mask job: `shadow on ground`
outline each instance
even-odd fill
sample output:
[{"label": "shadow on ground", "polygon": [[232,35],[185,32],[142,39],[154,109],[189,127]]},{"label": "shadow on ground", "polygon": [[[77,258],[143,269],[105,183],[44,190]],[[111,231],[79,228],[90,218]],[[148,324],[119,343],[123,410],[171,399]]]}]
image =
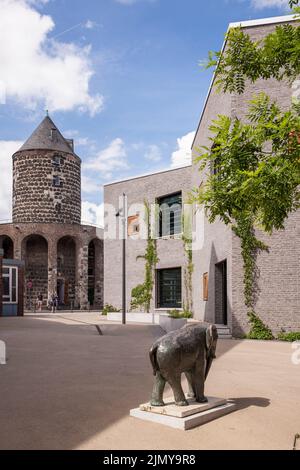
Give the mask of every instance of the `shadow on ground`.
[{"label": "shadow on ground", "polygon": [[[104,336],[100,336],[95,326],[82,323],[74,323],[53,318],[24,318],[15,319],[0,318],[0,338],[7,343],[8,363],[0,369],[0,388],[2,398],[0,402],[0,449],[73,449],[96,434],[100,433],[120,419],[128,416],[129,410],[146,401],[150,396],[153,380],[148,351],[153,341],[164,334],[159,326],[145,325],[99,325]],[[268,400],[264,398],[236,398],[239,408],[251,406],[268,406]],[[228,340],[220,341],[219,357],[233,348],[239,341]]]}]

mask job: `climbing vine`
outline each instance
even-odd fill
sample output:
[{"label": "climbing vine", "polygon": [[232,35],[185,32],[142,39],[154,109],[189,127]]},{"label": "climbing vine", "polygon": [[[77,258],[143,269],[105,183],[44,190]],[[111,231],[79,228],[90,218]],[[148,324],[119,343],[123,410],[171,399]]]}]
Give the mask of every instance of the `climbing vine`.
[{"label": "climbing vine", "polygon": [[145,254],[137,257],[137,260],[141,258],[145,260],[145,279],[143,283],[138,285],[132,289],[131,294],[131,309],[143,308],[146,312],[150,312],[150,306],[152,298],[153,292],[154,283],[155,267],[159,260],[157,255],[156,240],[152,235],[151,226],[151,216],[149,203],[145,199],[144,203],[145,209],[145,220],[147,227],[147,244]]},{"label": "climbing vine", "polygon": [[267,251],[268,247],[260,240],[255,235],[254,221],[252,216],[239,215],[236,220],[235,223],[232,227],[234,233],[240,238],[241,246],[241,254],[243,259],[244,277],[244,293],[245,305],[249,308],[254,309],[258,292],[257,281],[258,276],[257,259],[259,252],[264,250]]},{"label": "climbing vine", "polygon": [[[200,171],[211,169],[205,182],[195,190],[195,200],[204,207],[211,223],[218,218],[231,227],[240,240],[244,269],[244,290],[245,304],[249,309],[249,320],[257,319],[254,310],[257,291],[257,254],[268,247],[256,237],[258,227],[269,235],[275,230],[284,229],[286,218],[300,207],[300,104],[295,93],[289,109],[282,111],[266,94],[262,93],[251,100],[244,124],[239,118],[219,115],[209,128],[212,134],[211,147],[202,147],[199,152]],[[253,41],[249,35],[240,28],[231,28],[227,34],[225,50],[210,54],[207,67],[215,67],[215,85],[220,91],[240,94],[244,92],[247,80],[253,83],[260,79],[266,80],[272,78],[279,81],[285,80],[291,83],[299,77],[300,69],[300,51],[299,47],[300,29],[299,23],[279,25],[261,41]],[[288,0],[288,4],[296,13],[300,13],[299,0]]]},{"label": "climbing vine", "polygon": [[183,232],[182,238],[186,260],[186,265],[184,269],[184,277],[185,297],[185,301],[183,307],[184,311],[192,314],[193,310],[193,292],[192,279],[194,268],[193,260],[192,241],[192,232],[191,217],[189,212],[185,211],[182,218]]}]

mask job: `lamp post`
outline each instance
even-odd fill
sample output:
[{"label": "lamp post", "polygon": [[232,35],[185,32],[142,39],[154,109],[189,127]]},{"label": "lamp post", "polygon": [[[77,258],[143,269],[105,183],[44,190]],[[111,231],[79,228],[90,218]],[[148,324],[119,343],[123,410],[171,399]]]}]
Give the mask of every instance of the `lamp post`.
[{"label": "lamp post", "polygon": [[127,232],[126,234],[127,224],[127,202],[125,192],[123,195],[122,210],[121,208],[115,216],[121,218],[122,226],[122,324],[125,325],[126,323],[126,240]]}]

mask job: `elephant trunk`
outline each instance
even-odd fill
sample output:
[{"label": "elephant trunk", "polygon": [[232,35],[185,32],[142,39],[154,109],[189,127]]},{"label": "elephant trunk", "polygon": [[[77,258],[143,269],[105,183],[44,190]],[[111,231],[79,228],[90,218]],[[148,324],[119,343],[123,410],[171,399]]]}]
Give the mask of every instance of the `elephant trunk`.
[{"label": "elephant trunk", "polygon": [[207,358],[206,362],[205,375],[205,381],[207,377],[211,367],[214,357],[214,355],[209,355]]}]

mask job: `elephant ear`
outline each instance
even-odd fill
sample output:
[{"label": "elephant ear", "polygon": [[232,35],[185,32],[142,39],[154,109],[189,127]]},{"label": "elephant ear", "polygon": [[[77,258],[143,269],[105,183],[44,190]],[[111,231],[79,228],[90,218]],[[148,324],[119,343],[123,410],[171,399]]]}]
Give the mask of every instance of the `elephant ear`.
[{"label": "elephant ear", "polygon": [[214,339],[216,335],[216,327],[215,325],[211,325],[207,328],[206,333],[206,344],[207,350],[211,350],[210,349],[213,343]]}]

